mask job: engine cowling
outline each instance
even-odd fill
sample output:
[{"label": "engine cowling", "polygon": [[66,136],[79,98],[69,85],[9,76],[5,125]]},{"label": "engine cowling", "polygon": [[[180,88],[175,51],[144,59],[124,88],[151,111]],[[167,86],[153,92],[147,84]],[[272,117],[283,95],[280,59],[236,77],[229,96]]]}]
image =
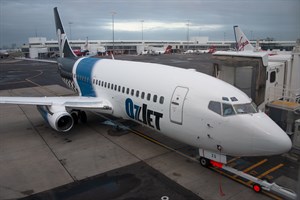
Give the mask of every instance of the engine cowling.
[{"label": "engine cowling", "polygon": [[66,110],[64,106],[39,106],[41,105],[37,106],[38,111],[40,112],[46,122],[55,130],[61,132],[66,132],[70,130],[73,126],[74,125],[74,121],[71,115]]}]

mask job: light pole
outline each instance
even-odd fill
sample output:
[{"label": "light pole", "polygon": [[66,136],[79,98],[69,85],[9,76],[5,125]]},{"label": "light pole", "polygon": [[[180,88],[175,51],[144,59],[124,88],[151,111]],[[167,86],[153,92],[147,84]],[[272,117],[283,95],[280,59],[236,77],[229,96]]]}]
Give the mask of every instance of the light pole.
[{"label": "light pole", "polygon": [[141,20],[142,32],[142,44],[143,42],[143,24],[144,20]]},{"label": "light pole", "polygon": [[187,23],[187,49],[189,45],[189,32],[190,20],[188,20]]},{"label": "light pole", "polygon": [[116,14],[118,14],[114,11],[111,12],[112,18],[112,33],[113,45],[113,49],[112,53],[114,54],[114,15]]},{"label": "light pole", "polygon": [[69,23],[70,36],[70,43],[72,38],[71,26],[73,23],[74,22],[69,22],[68,25]]}]

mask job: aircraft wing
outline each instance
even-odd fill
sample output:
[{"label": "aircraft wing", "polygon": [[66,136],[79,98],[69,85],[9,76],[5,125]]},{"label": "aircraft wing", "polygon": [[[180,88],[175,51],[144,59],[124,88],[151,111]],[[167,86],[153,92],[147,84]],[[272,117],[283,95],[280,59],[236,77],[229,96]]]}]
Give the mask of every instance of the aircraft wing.
[{"label": "aircraft wing", "polygon": [[38,59],[24,58],[15,58],[18,60],[33,61],[37,62],[50,63],[59,63],[55,60],[50,60],[42,59]]},{"label": "aircraft wing", "polygon": [[105,99],[96,97],[91,97],[71,96],[68,96],[64,97],[0,97],[0,104],[10,104],[31,105],[37,105],[58,106],[63,106],[67,108],[81,109],[92,110],[112,110],[112,106],[110,102]]}]

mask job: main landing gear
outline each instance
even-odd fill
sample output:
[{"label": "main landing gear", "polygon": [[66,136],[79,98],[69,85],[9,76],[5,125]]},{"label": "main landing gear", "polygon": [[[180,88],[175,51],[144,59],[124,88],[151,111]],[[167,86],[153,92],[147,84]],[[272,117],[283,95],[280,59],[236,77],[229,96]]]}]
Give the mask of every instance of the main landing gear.
[{"label": "main landing gear", "polygon": [[79,121],[84,124],[87,123],[87,115],[85,111],[75,110],[74,109],[71,113],[72,119],[73,117],[74,124],[78,124]]}]

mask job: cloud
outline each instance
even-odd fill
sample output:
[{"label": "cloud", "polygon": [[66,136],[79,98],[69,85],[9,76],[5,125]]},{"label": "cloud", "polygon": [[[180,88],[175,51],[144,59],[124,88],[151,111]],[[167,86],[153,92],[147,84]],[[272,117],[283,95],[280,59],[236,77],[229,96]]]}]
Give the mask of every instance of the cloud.
[{"label": "cloud", "polygon": [[[213,24],[202,25],[190,24],[187,22],[172,22],[152,21],[148,22],[142,21],[144,22],[114,22],[114,29],[115,31],[134,32],[141,32],[142,28],[145,31],[149,30],[153,31],[166,30],[173,30],[175,31],[181,29],[185,29],[190,28],[188,29],[192,30],[215,31],[223,28],[223,25]],[[103,27],[104,29],[108,30],[112,30],[112,23],[107,22]]]},{"label": "cloud", "polygon": [[[67,34],[72,27],[72,38],[83,38],[87,37],[95,39],[107,39],[111,38],[111,12],[116,10],[115,21],[115,30],[118,37],[124,39],[141,39],[142,24],[140,20],[144,20],[143,24],[144,38],[164,40],[172,39],[179,40],[184,40],[186,37],[188,19],[189,23],[190,36],[209,36],[209,40],[223,40],[225,32],[226,34],[226,39],[234,39],[232,25],[238,25],[248,34],[253,33],[255,39],[267,37],[274,37],[278,40],[295,40],[300,37],[300,11],[300,0],[244,0],[240,1],[236,0],[187,0],[183,1],[177,0],[90,0],[83,1],[77,0],[5,0],[0,0],[0,47],[4,45],[9,45],[13,43],[22,44],[27,42],[28,38],[36,35],[50,39],[56,38],[54,26],[53,11],[53,7],[58,6]],[[69,21],[73,23],[71,28],[68,24]]]}]

